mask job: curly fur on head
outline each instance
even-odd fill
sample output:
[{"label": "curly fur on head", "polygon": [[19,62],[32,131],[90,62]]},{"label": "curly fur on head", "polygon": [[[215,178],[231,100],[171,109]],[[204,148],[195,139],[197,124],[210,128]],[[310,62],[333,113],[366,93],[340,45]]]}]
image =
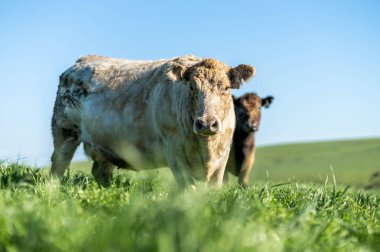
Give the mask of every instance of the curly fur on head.
[{"label": "curly fur on head", "polygon": [[222,78],[223,75],[226,75],[229,81],[229,85],[226,81],[225,85],[226,85],[233,89],[239,89],[242,83],[246,81],[255,76],[256,70],[253,66],[242,64],[236,67],[232,68],[221,62],[215,59],[211,58],[207,58],[199,61],[194,64],[190,65],[183,65],[180,57],[171,62],[167,74],[169,79],[176,80],[184,80],[188,81],[194,76],[202,76],[202,80],[204,78],[208,79],[208,78],[212,79],[216,76],[220,76],[217,78]]},{"label": "curly fur on head", "polygon": [[228,67],[223,63],[211,58],[206,58],[208,59],[205,59],[199,63],[199,66],[204,67],[210,69],[219,69],[226,70]]}]

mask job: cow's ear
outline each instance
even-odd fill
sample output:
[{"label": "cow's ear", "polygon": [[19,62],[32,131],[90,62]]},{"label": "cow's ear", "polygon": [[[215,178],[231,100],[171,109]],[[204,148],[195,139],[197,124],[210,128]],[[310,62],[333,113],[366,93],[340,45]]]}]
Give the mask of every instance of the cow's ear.
[{"label": "cow's ear", "polygon": [[188,69],[184,66],[177,63],[173,63],[168,66],[168,69],[166,73],[167,78],[172,81],[183,81],[183,80],[187,81],[189,77]]},{"label": "cow's ear", "polygon": [[242,83],[246,81],[255,75],[256,71],[254,67],[249,65],[242,64],[238,66],[229,70],[227,74],[231,84],[231,88],[235,89],[239,89]]},{"label": "cow's ear", "polygon": [[267,96],[266,98],[262,98],[261,101],[261,106],[266,108],[270,108],[269,107],[271,104],[274,98],[273,96]]}]

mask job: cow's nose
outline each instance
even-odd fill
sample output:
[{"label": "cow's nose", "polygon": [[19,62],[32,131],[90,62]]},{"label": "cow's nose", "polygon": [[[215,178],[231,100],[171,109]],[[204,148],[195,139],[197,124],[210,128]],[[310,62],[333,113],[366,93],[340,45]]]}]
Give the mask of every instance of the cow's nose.
[{"label": "cow's nose", "polygon": [[252,130],[255,132],[258,131],[258,126],[255,122],[252,126]]},{"label": "cow's nose", "polygon": [[193,129],[194,133],[204,136],[214,135],[215,134],[220,133],[221,129],[221,124],[219,119],[215,118],[204,119],[202,118],[197,118],[196,120],[195,118]]},{"label": "cow's nose", "polygon": [[246,123],[246,124],[245,126],[247,131],[250,132],[254,132],[258,131],[258,125],[256,124]]}]

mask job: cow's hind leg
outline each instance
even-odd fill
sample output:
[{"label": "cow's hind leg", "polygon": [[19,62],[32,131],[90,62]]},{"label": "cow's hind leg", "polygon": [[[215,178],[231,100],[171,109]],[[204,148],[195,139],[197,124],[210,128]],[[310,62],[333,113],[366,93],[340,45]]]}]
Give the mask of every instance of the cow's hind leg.
[{"label": "cow's hind leg", "polygon": [[76,149],[80,143],[78,132],[76,128],[71,129],[63,128],[53,127],[54,149],[53,154],[51,158],[52,164],[51,169],[51,173],[53,176],[62,177],[64,173],[68,167],[74,154]]},{"label": "cow's hind leg", "polygon": [[113,164],[105,160],[98,160],[94,159],[94,162],[92,168],[92,173],[98,183],[103,186],[106,187],[110,186],[112,178],[112,174],[115,167]]}]

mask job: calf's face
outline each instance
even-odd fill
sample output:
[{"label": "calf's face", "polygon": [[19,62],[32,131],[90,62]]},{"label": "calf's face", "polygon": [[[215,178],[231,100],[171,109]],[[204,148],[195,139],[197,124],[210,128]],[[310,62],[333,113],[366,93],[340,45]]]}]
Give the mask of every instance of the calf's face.
[{"label": "calf's face", "polygon": [[260,121],[261,117],[261,108],[263,107],[268,108],[273,101],[274,97],[270,96],[264,98],[260,98],[259,96],[254,93],[248,93],[238,98],[234,98],[234,102],[236,118],[237,122],[236,127],[242,130],[247,133],[255,132],[259,130]]},{"label": "calf's face", "polygon": [[190,115],[193,123],[193,132],[198,135],[203,136],[210,136],[223,132],[223,121],[228,115],[229,111],[233,105],[231,97],[231,93],[230,89],[238,89],[243,81],[247,80],[255,74],[255,68],[248,65],[240,65],[232,69],[221,62],[211,59],[206,59],[188,68],[178,65],[176,67],[176,75],[182,79],[187,86],[188,91]]}]

